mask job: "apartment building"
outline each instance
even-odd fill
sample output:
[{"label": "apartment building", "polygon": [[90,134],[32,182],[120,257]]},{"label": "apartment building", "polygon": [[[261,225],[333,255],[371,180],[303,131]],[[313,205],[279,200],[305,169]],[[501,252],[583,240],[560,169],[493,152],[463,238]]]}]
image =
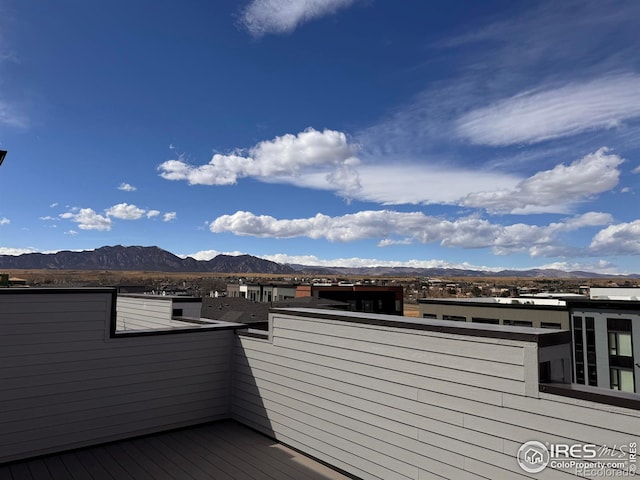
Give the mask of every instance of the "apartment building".
[{"label": "apartment building", "polygon": [[343,302],[348,305],[348,311],[374,313],[398,315],[403,315],[404,303],[404,291],[402,286],[384,286],[349,284],[313,284],[297,286],[296,297],[312,297]]},{"label": "apartment building", "polygon": [[277,302],[309,297],[320,300],[340,302],[345,310],[372,313],[403,315],[404,294],[402,286],[383,286],[330,283],[299,285],[265,284],[257,283],[253,284],[227,284],[227,296],[233,298],[238,297],[259,302]]},{"label": "apartment building", "polygon": [[33,289],[0,289],[0,478],[66,478],[240,479],[370,479],[417,480],[440,478],[474,480],[512,478],[565,479],[584,476],[581,453],[597,450],[607,461],[606,475],[634,477],[640,423],[640,395],[571,383],[572,345],[569,331],[299,308],[271,309],[267,331],[252,331],[242,324],[213,322],[193,328],[161,328],[156,331],[118,331],[115,289]]},{"label": "apartment building", "polygon": [[528,297],[514,298],[492,297],[480,297],[476,298],[428,298],[419,300],[419,309],[421,318],[488,324],[569,330],[570,326],[567,302],[562,298],[540,298]]},{"label": "apartment building", "polygon": [[247,284],[227,284],[226,290],[228,297],[235,298],[245,298],[249,300],[260,302],[267,302],[287,300],[292,299],[296,297],[296,285],[284,284],[275,284],[249,283]]},{"label": "apartment building", "polygon": [[640,393],[640,301],[622,300],[590,300],[569,302],[573,343],[573,358],[574,382],[578,384],[590,385],[632,392]]}]

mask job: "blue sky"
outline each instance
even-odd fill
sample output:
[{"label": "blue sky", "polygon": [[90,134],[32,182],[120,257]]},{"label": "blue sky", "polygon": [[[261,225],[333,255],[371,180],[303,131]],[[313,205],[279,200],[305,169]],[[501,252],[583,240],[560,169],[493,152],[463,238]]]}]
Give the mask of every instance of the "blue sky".
[{"label": "blue sky", "polygon": [[0,254],[92,249],[105,245],[156,245],[177,254],[206,259],[221,253],[246,253],[281,262],[332,265],[448,266],[494,269],[548,267],[609,273],[640,273],[640,34],[640,1],[425,1],[351,0],[155,1],[0,0],[0,148],[9,152],[0,170]]}]

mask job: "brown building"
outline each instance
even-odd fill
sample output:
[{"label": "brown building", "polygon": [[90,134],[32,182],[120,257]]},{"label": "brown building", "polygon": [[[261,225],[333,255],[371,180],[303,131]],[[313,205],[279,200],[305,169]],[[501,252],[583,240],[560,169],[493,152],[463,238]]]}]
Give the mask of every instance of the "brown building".
[{"label": "brown building", "polygon": [[296,298],[305,297],[312,297],[340,301],[349,305],[348,311],[354,311],[370,313],[379,313],[397,315],[403,315],[403,288],[400,286],[380,286],[364,285],[342,284],[314,284],[310,285],[301,285],[296,288]]}]

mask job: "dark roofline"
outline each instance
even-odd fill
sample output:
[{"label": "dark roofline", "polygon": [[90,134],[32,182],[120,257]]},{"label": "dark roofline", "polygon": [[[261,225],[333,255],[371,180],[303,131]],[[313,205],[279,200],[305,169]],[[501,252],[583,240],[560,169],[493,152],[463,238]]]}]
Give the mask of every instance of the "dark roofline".
[{"label": "dark roofline", "polygon": [[566,331],[484,324],[426,319],[419,319],[380,314],[364,314],[357,312],[334,313],[326,310],[289,308],[272,308],[268,312],[288,314],[302,317],[332,320],[355,323],[435,332],[478,337],[504,339],[537,343],[540,347],[571,343],[571,331]]},{"label": "dark roofline", "polygon": [[604,299],[602,300],[594,299],[592,300],[567,300],[567,306],[572,309],[578,309],[582,308],[587,309],[595,308],[600,309],[623,310],[631,310],[640,313],[640,301],[630,300],[616,300]]},{"label": "dark roofline", "polygon": [[8,288],[0,288],[0,294],[58,294],[81,293],[111,293],[115,295],[117,291],[115,287],[59,287],[49,287],[51,288],[43,287],[20,287],[14,288],[10,287]]},{"label": "dark roofline", "polygon": [[640,395],[630,392],[626,392],[576,384],[546,384],[539,384],[539,391],[542,392],[572,398],[636,410],[640,410]]}]

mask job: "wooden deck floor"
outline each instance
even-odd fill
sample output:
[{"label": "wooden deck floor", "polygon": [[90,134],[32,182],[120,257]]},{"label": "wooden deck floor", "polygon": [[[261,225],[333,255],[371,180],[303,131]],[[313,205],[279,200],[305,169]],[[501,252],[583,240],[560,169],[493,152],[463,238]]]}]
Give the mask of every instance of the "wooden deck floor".
[{"label": "wooden deck floor", "polygon": [[10,464],[0,465],[0,480],[211,480],[348,480],[345,476],[301,454],[235,422],[225,421],[116,442]]}]

